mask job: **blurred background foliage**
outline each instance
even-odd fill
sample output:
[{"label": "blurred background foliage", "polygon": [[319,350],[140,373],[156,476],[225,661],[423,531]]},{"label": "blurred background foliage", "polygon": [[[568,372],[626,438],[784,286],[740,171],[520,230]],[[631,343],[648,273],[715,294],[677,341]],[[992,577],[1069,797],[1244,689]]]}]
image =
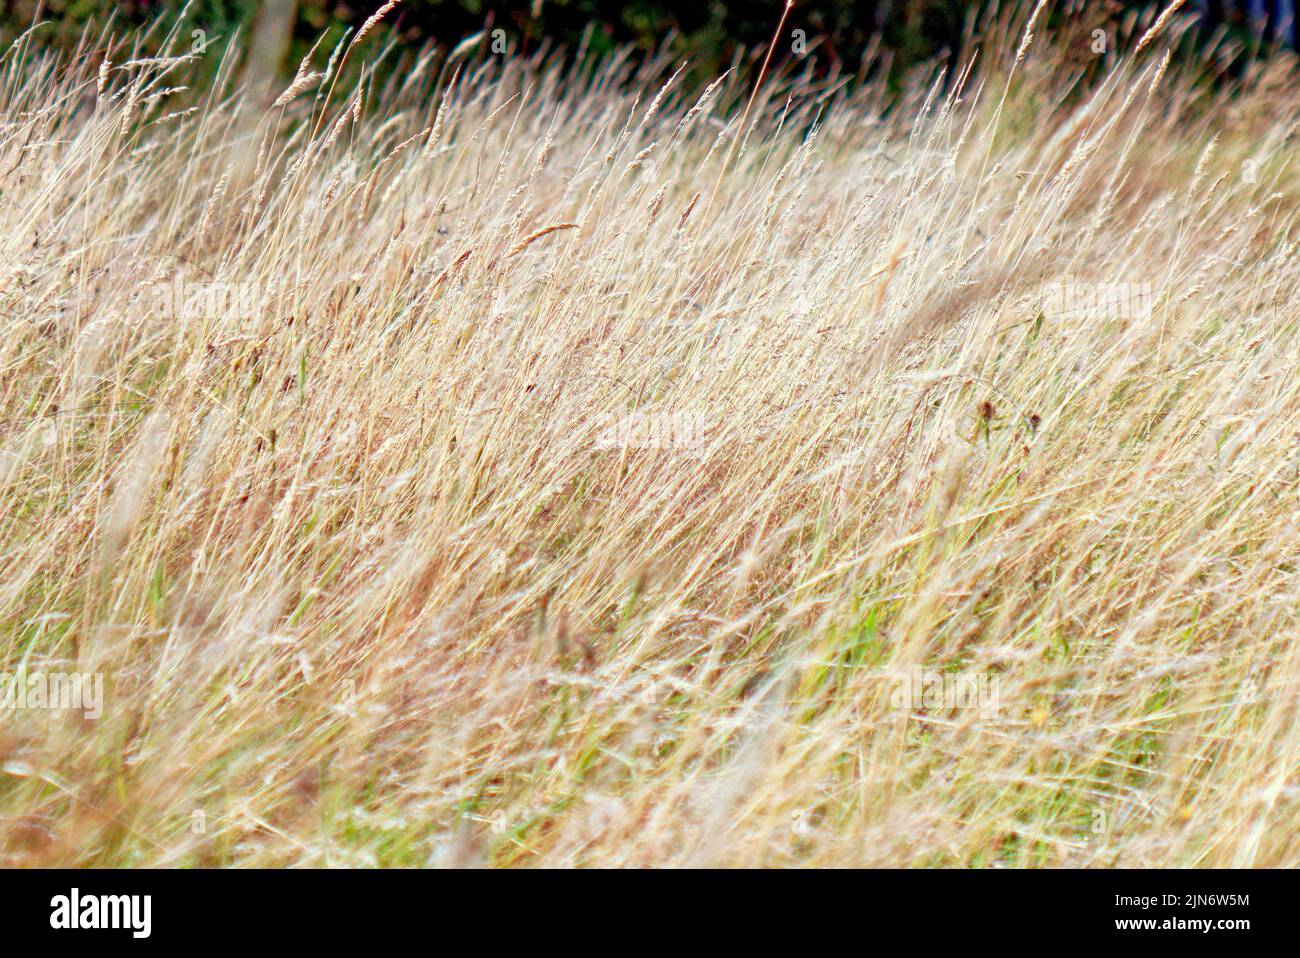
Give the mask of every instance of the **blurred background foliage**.
[{"label": "blurred background foliage", "polygon": [[[493,37],[502,37],[517,53],[530,54],[545,43],[596,57],[625,45],[647,53],[665,49],[688,58],[699,77],[712,77],[736,60],[765,48],[779,19],[783,0],[402,0],[366,42],[378,50],[388,44],[414,52],[433,44],[449,49],[466,37],[482,32],[485,53]],[[84,30],[108,28],[120,35],[150,23],[174,24],[184,13],[183,36],[200,29],[204,40],[221,48],[233,38],[263,62],[259,71],[289,73],[317,42],[326,55],[349,28],[355,29],[380,7],[382,0],[194,0],[189,5],[173,0],[0,0],[0,43],[6,44],[38,18],[47,21],[37,32],[38,44],[71,51]],[[913,66],[953,54],[997,5],[966,0],[801,0],[791,9],[776,55],[802,53],[816,73],[858,73],[867,57],[897,77]],[[1193,1],[1184,8],[1203,17],[1207,42],[1235,41],[1246,56],[1294,39],[1294,0]],[[1062,0],[1051,6],[1052,19],[1073,18],[1088,33],[1116,25],[1124,14],[1156,4],[1115,0]],[[143,53],[160,42],[165,30],[156,28],[144,41]]]}]

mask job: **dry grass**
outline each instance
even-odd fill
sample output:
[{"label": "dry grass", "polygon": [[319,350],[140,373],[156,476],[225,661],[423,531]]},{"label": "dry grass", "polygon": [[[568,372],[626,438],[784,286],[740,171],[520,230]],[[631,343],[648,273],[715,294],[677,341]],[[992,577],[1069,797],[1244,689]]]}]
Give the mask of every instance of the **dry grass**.
[{"label": "dry grass", "polygon": [[[757,95],[734,73],[699,98],[658,58],[635,72],[619,58],[581,76],[521,55],[418,65],[383,85],[312,76],[276,107],[217,92],[164,92],[181,64],[99,46],[60,66],[18,44],[0,60],[0,316],[0,668],[104,674],[104,715],[10,709],[0,727],[0,864],[57,865],[1299,865],[1300,255],[1296,240],[1296,82],[1286,62],[1255,71],[1235,94],[1197,85],[1198,66],[1162,61],[1183,26],[1175,16],[1138,58],[1112,53],[1088,91],[1071,85],[1079,48],[1043,28],[1017,63],[1028,10],[999,24],[965,83],[917,85],[892,111],[875,83],[850,92],[775,68]],[[996,680],[996,713],[897,698],[897,674],[917,668]],[[1086,298],[1119,282],[1144,295],[1113,308]],[[182,304],[158,291],[177,277],[207,305]]]}]

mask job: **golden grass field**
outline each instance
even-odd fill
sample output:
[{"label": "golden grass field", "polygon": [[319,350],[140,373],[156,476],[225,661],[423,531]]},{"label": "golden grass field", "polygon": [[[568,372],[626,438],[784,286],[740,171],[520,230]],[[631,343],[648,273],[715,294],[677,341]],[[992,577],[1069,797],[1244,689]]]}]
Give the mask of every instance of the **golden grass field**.
[{"label": "golden grass field", "polygon": [[[667,55],[567,72],[551,58],[465,46],[386,76],[350,46],[318,51],[286,90],[240,93],[230,55],[211,90],[173,89],[193,55],[179,33],[164,56],[139,60],[128,41],[90,38],[72,61],[54,61],[25,37],[0,56],[0,673],[101,675],[103,714],[30,707],[0,710],[0,866],[1300,866],[1300,297],[1296,149],[1300,85],[1285,55],[1213,86],[1218,60],[1190,53],[1181,16],[1129,20],[1103,59],[1089,53],[1087,25],[1049,32],[1022,10],[995,22],[974,65],[918,76],[894,103],[878,83],[809,77],[798,61],[745,62],[707,88],[690,86]],[[946,694],[961,679],[996,693],[981,709]]]}]

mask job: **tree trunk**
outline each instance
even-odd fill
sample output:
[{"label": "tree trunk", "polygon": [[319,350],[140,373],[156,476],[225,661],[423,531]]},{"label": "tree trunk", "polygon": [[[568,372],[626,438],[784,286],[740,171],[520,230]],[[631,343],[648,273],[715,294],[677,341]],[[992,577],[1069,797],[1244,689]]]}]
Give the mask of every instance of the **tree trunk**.
[{"label": "tree trunk", "polygon": [[264,95],[275,87],[285,58],[290,48],[297,10],[297,0],[264,0],[254,23],[249,52],[244,68],[244,79],[249,87]]}]

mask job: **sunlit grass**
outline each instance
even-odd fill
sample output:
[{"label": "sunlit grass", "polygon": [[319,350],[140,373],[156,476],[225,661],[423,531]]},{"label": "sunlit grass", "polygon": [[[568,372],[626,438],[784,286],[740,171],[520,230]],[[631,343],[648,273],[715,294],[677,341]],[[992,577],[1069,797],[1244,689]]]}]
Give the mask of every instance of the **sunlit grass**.
[{"label": "sunlit grass", "polygon": [[[574,73],[521,56],[422,60],[387,83],[302,74],[280,103],[170,88],[185,56],[136,66],[120,44],[54,64],[20,42],[0,60],[0,317],[0,669],[104,674],[103,717],[34,708],[0,713],[0,865],[1300,865],[1297,548],[1300,543],[1300,272],[1295,233],[1297,84],[1283,61],[1226,90],[1197,83],[1197,67],[1162,60],[1180,27],[1162,29],[1139,58],[1113,51],[1091,88],[1073,84],[1073,48],[1042,30],[1013,70],[1025,12],[1000,24],[970,76],[921,77],[892,109],[877,84],[847,90],[773,69],[742,126],[750,79],[733,73],[708,91],[684,89],[667,60]],[[994,711],[897,700],[899,674],[995,679]]]}]

